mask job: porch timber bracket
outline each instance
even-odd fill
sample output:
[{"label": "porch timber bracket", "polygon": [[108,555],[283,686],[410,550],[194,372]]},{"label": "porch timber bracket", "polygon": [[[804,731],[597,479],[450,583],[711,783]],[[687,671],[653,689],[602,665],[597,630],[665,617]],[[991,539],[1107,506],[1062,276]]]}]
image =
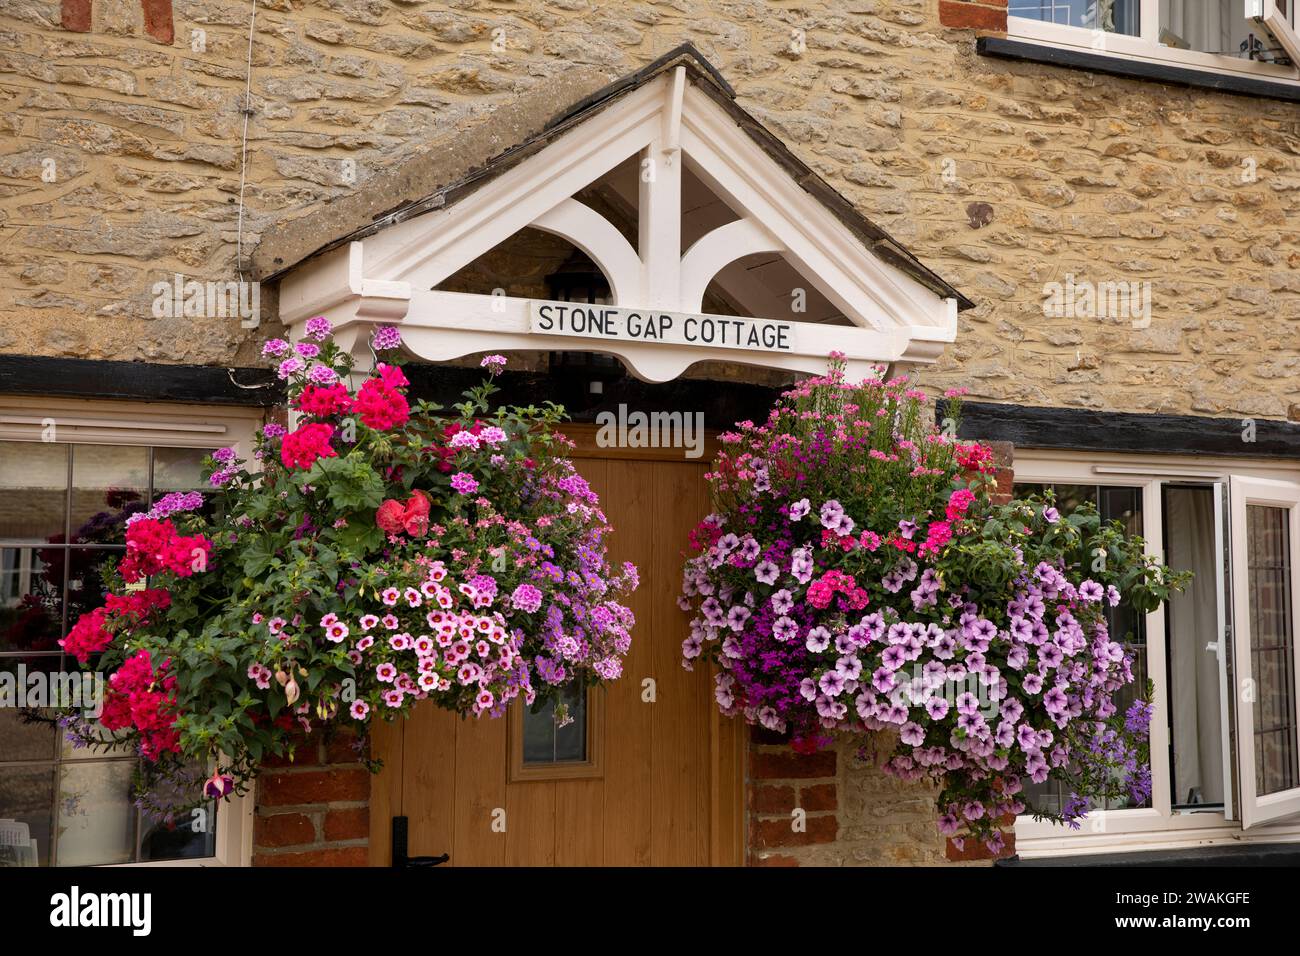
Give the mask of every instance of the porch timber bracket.
[{"label": "porch timber bracket", "polygon": [[[713,360],[807,373],[823,372],[830,352],[843,352],[852,377],[874,376],[881,365],[934,362],[956,335],[958,309],[972,304],[849,206],[704,76],[691,56],[683,54],[558,125],[544,146],[500,170],[480,170],[472,190],[445,189],[457,199],[327,248],[283,274],[280,292],[281,319],[296,338],[308,318],[323,314],[334,324],[337,340],[363,369],[371,359],[368,346],[371,329],[380,324],[400,325],[406,349],[425,361],[445,361],[487,351],[595,351],[616,356],[641,380],[660,383],[678,377],[697,361]],[[704,345],[702,336],[644,337],[541,327],[530,321],[537,302],[504,294],[443,292],[438,285],[525,227],[560,236],[587,254],[605,276],[611,289],[609,306],[637,316],[680,315],[677,328],[714,319],[779,324],[786,331],[778,338]],[[780,257],[839,312],[828,321],[803,321],[797,315],[701,316],[706,291],[725,268],[756,254]],[[633,158],[637,161],[636,241],[574,195]],[[686,169],[737,215],[682,249],[683,174]]]}]

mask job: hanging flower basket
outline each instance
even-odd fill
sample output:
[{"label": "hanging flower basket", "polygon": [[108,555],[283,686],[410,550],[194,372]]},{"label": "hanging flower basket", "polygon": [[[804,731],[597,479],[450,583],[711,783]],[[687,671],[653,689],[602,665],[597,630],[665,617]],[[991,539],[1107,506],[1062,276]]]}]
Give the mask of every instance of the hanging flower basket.
[{"label": "hanging flower basket", "polygon": [[[939,783],[939,828],[946,834],[970,833],[1000,851],[999,820],[1027,810],[1019,795],[1025,781],[1059,780],[1072,798],[1056,817],[1077,827],[1090,799],[1150,794],[1147,743],[1150,706],[1133,684],[1132,658],[1120,634],[1111,635],[1109,610],[1124,601],[1140,612],[1155,609],[1182,580],[1145,557],[1143,543],[1087,509],[1062,517],[1048,499],[996,503],[991,449],[931,425],[924,396],[904,381],[846,383],[842,363],[834,356],[828,376],[807,380],[781,397],[765,423],[744,422],[721,438],[723,448],[709,477],[715,509],[692,533],[694,556],[685,561],[682,607],[695,613],[682,653],[688,669],[702,659],[718,664],[715,697],[722,712],[791,736],[797,750],[824,746],[833,732],[863,737],[891,728],[899,741],[883,766],[894,777]],[[959,414],[959,395],[949,392],[949,418]]]},{"label": "hanging flower basket", "polygon": [[[138,749],[148,769],[141,790],[187,777],[195,763],[216,769],[204,788],[210,798],[241,791],[267,757],[288,755],[303,732],[405,716],[421,700],[472,717],[498,718],[517,697],[532,705],[574,682],[590,686],[619,677],[634,618],[622,600],[638,584],[634,566],[610,569],[603,540],[608,528],[597,497],[564,454],[572,444],[554,430],[564,414],[560,407],[489,409],[492,379],[506,364],[500,355],[483,360],[489,377],[452,410],[406,399],[407,380],[399,367],[381,361],[355,391],[347,387],[352,359],[332,343],[329,322],[318,317],[307,323],[308,342],[268,342],[263,353],[276,359],[298,422],[292,430],[274,424],[264,427],[249,463],[222,448],[208,461],[211,493],[168,494],[126,524],[126,555],[105,573],[110,592],[104,606],[79,619],[61,645],[83,665],[110,673],[100,727],[81,714],[63,721],[82,742],[103,743],[105,735]],[[376,354],[391,354],[401,341],[394,329],[379,329],[372,340]]]}]

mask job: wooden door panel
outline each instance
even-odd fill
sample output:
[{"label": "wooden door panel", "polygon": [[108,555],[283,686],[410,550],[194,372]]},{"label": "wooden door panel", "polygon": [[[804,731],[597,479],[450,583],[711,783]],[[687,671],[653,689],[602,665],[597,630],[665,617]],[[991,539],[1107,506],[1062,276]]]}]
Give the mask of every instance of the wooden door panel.
[{"label": "wooden door panel", "polygon": [[[633,561],[641,571],[641,586],[629,601],[637,621],[622,677],[603,691],[603,774],[596,778],[507,782],[509,736],[506,720],[463,720],[430,706],[418,707],[406,722],[376,727],[373,747],[387,765],[372,787],[372,864],[389,863],[388,833],[392,814],[408,816],[411,855],[451,854],[451,865],[597,866],[602,865],[724,865],[739,862],[743,736],[713,708],[710,676],[704,667],[688,673],[680,665],[680,644],[686,633],[687,616],[676,606],[682,556],[689,531],[709,509],[704,464],[642,454],[624,460],[615,449],[580,448],[574,462],[599,496],[613,530],[606,542],[613,562]],[[655,680],[655,701],[643,701],[643,680]],[[493,830],[493,812],[505,812],[505,832]]]},{"label": "wooden door panel", "polygon": [[545,781],[531,781],[507,785],[505,804],[508,824],[505,839],[506,848],[505,861],[508,866],[555,866],[556,844],[556,790],[567,782]]},{"label": "wooden door panel", "polygon": [[614,866],[642,866],[651,864],[651,809],[650,800],[652,772],[652,705],[642,701],[642,681],[653,673],[652,641],[646,640],[651,619],[652,600],[646,581],[645,557],[650,553],[656,519],[654,492],[656,474],[646,462],[609,461],[607,489],[602,496],[614,533],[610,536],[609,549],[612,560],[636,562],[642,574],[642,584],[628,602],[636,617],[631,648],[624,662],[623,676],[607,688],[603,826],[604,830],[603,864]]},{"label": "wooden door panel", "polygon": [[[469,718],[455,718],[455,780],[453,858],[458,865],[481,866],[500,866],[505,864],[506,834],[492,827],[494,812],[506,808],[507,729],[505,720]],[[404,790],[404,802],[410,798]]]},{"label": "wooden door panel", "polygon": [[457,727],[460,721],[455,715],[425,702],[417,706],[405,723],[402,766],[404,791],[419,794],[419,812],[408,813],[408,853],[413,856],[435,856],[450,852],[453,844],[456,815]]},{"label": "wooden door panel", "polygon": [[701,669],[691,672],[681,667],[680,646],[688,620],[676,604],[680,581],[680,551],[692,526],[699,518],[697,488],[702,482],[703,466],[687,464],[660,465],[654,486],[656,520],[651,554],[647,555],[643,585],[651,606],[648,648],[657,685],[657,701],[648,708],[653,717],[651,803],[652,864],[659,865],[698,865],[706,862],[707,804],[707,747],[707,711],[701,706],[707,674]]}]

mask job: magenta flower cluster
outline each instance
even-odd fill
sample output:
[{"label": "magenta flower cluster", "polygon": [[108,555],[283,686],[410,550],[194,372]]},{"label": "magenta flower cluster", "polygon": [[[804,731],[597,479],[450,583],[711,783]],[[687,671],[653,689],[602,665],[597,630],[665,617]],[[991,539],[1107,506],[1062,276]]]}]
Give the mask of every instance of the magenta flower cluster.
[{"label": "magenta flower cluster", "polygon": [[[816,749],[837,733],[893,743],[883,769],[902,780],[930,780],[941,784],[939,827],[946,834],[975,833],[995,852],[1001,849],[998,821],[1027,810],[1019,795],[1026,779],[1040,783],[1089,761],[1125,772],[1133,795],[1140,799],[1145,777],[1133,741],[1146,735],[1138,713],[1117,730],[1117,695],[1134,680],[1130,653],[1109,634],[1106,611],[1123,597],[1115,587],[1075,573],[1066,560],[1055,509],[1022,508],[1008,528],[991,521],[992,460],[987,448],[949,440],[918,413],[924,398],[900,381],[847,384],[836,368],[784,395],[764,425],[743,424],[722,439],[725,448],[710,476],[717,508],[691,535],[697,553],[685,563],[681,605],[694,614],[682,650],[685,667],[703,658],[718,664],[714,695],[721,712],[790,736],[796,749]],[[1086,793],[1067,808],[1073,821],[1086,810]],[[997,570],[971,557],[995,553]]]}]

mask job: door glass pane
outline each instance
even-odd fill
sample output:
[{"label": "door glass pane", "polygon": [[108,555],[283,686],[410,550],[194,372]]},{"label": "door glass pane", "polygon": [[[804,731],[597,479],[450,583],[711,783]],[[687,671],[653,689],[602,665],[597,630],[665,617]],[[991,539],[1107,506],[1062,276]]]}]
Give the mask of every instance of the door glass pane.
[{"label": "door glass pane", "polygon": [[127,514],[146,508],[149,473],[149,448],[134,446],[78,445],[73,447],[73,485],[71,509],[71,525],[74,543],[117,543],[122,540],[122,525]]},{"label": "door glass pane", "polygon": [[62,557],[62,550],[50,549],[0,547],[0,651],[58,651],[57,641],[63,636],[62,621],[62,560],[47,563],[47,557]]},{"label": "door glass pane", "polygon": [[126,863],[134,860],[136,811],[130,794],[135,761],[120,761],[71,763],[63,765],[58,807],[59,841],[57,861],[62,866]]},{"label": "door glass pane", "polygon": [[1044,22],[1136,36],[1140,32],[1139,0],[1009,0],[1008,15]]},{"label": "door glass pane", "polygon": [[1246,510],[1247,566],[1249,598],[1251,670],[1254,680],[1255,769],[1257,794],[1263,796],[1300,786],[1297,770],[1296,690],[1294,684],[1294,623],[1292,619],[1291,568],[1288,509],[1250,504]]},{"label": "door glass pane", "polygon": [[52,765],[36,767],[0,767],[0,867],[49,865],[50,857],[56,770]]},{"label": "door glass pane", "polygon": [[559,695],[559,701],[568,705],[568,722],[563,726],[556,726],[555,715],[557,701],[553,699],[534,711],[526,706],[523,710],[523,757],[525,765],[531,765],[582,761],[587,759],[586,689],[571,685]]},{"label": "door glass pane", "polygon": [[0,446],[0,540],[35,542],[62,541],[65,530],[67,487],[68,445],[38,442],[2,442]]}]

